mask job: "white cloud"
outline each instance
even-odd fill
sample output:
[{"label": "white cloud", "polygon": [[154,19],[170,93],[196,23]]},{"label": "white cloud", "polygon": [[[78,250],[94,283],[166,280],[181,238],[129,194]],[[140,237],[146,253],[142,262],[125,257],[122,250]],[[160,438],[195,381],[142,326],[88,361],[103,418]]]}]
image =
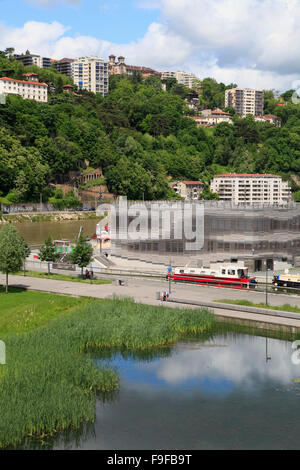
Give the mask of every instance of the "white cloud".
[{"label": "white cloud", "polygon": [[[299,0],[136,0],[136,5],[142,8],[161,8],[161,21],[150,25],[142,38],[127,44],[116,44],[91,36],[68,36],[68,27],[56,22],[50,24],[28,21],[23,28],[0,28],[0,42],[1,48],[13,46],[20,52],[27,48],[34,52],[55,58],[80,56],[94,54],[106,58],[110,53],[125,55],[127,63],[148,66],[161,70],[168,68],[175,70],[181,69],[192,72],[202,78],[210,76],[227,84],[233,82],[239,85],[260,88],[275,88],[281,90],[291,88],[294,81],[300,78],[300,54],[298,50],[300,42],[300,4]],[[33,0],[45,5],[55,4],[55,0]],[[71,4],[81,0],[64,0],[64,4]],[[56,4],[63,2],[58,0]]]},{"label": "white cloud", "polygon": [[65,5],[73,5],[81,3],[82,0],[27,0],[28,3],[34,4],[40,7],[44,7],[46,8],[60,6],[67,4]]}]

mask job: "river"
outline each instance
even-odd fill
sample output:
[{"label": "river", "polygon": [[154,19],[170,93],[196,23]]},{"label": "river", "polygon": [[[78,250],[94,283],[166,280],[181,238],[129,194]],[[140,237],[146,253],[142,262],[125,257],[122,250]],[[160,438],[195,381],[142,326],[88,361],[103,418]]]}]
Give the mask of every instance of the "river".
[{"label": "river", "polygon": [[29,245],[38,245],[43,243],[48,236],[52,236],[53,239],[67,239],[73,241],[75,241],[81,227],[82,225],[84,235],[91,237],[95,234],[98,221],[97,219],[89,219],[85,220],[73,220],[53,221],[33,222],[15,223],[14,225],[18,230],[21,235]]}]

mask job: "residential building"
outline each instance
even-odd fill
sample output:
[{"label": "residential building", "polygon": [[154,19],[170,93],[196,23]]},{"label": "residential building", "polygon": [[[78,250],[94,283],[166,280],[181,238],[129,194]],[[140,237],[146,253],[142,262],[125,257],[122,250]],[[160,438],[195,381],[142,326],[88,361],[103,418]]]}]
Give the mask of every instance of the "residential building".
[{"label": "residential building", "polygon": [[199,181],[178,181],[174,182],[168,184],[178,195],[186,200],[198,200],[201,196],[202,190],[203,192],[204,183],[203,183]]},{"label": "residential building", "polygon": [[98,57],[92,57],[84,57],[76,59],[75,61],[71,63],[72,72],[72,76],[74,83],[78,88],[80,90],[86,90],[95,93],[100,93],[103,97],[107,95],[109,89],[108,74],[108,64]]},{"label": "residential building", "polygon": [[30,66],[35,65],[40,68],[50,68],[51,64],[51,59],[49,58],[42,57],[38,55],[32,54],[20,54],[22,55],[15,54],[14,57],[15,59],[20,61],[22,62],[24,66]]},{"label": "residential building", "polygon": [[250,114],[254,116],[263,116],[264,100],[264,93],[262,90],[234,88],[225,91],[225,108],[233,108],[239,116],[245,117]]},{"label": "residential building", "polygon": [[48,85],[45,83],[40,83],[36,81],[28,80],[17,80],[12,78],[6,77],[2,77],[0,80],[0,95],[6,95],[11,94],[20,95],[24,99],[33,99],[39,102],[47,102],[48,96]]},{"label": "residential building", "polygon": [[287,182],[283,182],[281,177],[277,175],[267,174],[225,174],[215,176],[210,185],[211,191],[219,195],[220,200],[229,201],[236,205],[258,205],[262,204],[277,205],[284,205],[291,201],[291,190]]},{"label": "residential building", "polygon": [[214,127],[219,124],[223,122],[225,122],[231,124],[233,123],[231,116],[231,114],[223,111],[217,108],[218,109],[212,110],[208,109],[206,110],[202,110],[200,116],[191,116],[191,117],[196,123],[198,128],[199,127]]},{"label": "residential building", "polygon": [[162,79],[175,78],[179,84],[181,84],[187,87],[188,88],[192,89],[197,86],[201,82],[199,78],[192,74],[189,74],[185,72],[181,71],[177,71],[177,72],[166,70],[162,72],[161,77]]},{"label": "residential building", "polygon": [[75,61],[75,59],[65,58],[62,59],[54,62],[54,66],[58,72],[68,76],[71,77],[72,77],[72,68],[71,64]]},{"label": "residential building", "polygon": [[111,54],[109,57],[109,61],[108,65],[109,75],[116,75],[114,74],[123,75],[132,75],[137,72],[141,73],[143,78],[146,78],[150,76],[156,76],[160,78],[161,74],[155,70],[148,67],[141,66],[127,65],[125,62],[125,56],[119,56],[117,61],[115,55]]}]

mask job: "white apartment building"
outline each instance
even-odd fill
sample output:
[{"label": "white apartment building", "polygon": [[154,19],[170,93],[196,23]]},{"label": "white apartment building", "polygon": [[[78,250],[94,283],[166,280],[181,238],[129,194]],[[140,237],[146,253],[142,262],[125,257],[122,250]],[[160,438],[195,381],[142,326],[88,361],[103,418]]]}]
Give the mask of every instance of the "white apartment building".
[{"label": "white apartment building", "polygon": [[161,79],[174,78],[176,78],[177,82],[191,89],[198,84],[199,84],[200,80],[200,79],[195,76],[196,75],[185,73],[187,72],[179,71],[175,72],[165,70],[167,71],[162,72]]},{"label": "white apartment building", "polygon": [[81,90],[86,90],[95,93],[100,93],[103,97],[107,95],[109,87],[108,78],[108,64],[98,57],[83,57],[74,60],[71,64],[72,73],[72,77],[75,85]]},{"label": "white apartment building", "polygon": [[243,117],[245,117],[250,114],[254,116],[263,116],[264,100],[264,93],[262,90],[234,88],[225,91],[225,108],[231,107],[235,109],[236,113]]},{"label": "white apartment building", "polygon": [[211,191],[218,194],[221,200],[225,201],[229,201],[236,205],[242,204],[251,205],[255,204],[278,205],[283,205],[291,201],[291,190],[287,182],[283,182],[281,177],[277,175],[265,174],[224,174],[222,175],[216,175],[210,185]]},{"label": "white apartment building", "polygon": [[18,80],[11,78],[6,77],[2,77],[0,80],[0,95],[7,95],[11,94],[20,95],[24,99],[31,99],[35,100],[39,102],[47,102],[48,96],[48,87],[46,83],[40,83],[36,81],[24,80]]}]

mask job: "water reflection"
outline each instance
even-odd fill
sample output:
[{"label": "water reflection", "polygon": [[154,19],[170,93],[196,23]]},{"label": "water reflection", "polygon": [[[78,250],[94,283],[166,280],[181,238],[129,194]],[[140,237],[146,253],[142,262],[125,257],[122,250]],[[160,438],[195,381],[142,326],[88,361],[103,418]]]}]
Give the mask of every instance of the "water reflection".
[{"label": "water reflection", "polygon": [[[163,353],[154,357],[134,355],[115,351],[95,359],[96,365],[107,361],[120,371],[120,391],[113,396],[98,400],[94,435],[87,436],[72,444],[67,444],[67,448],[96,449],[272,449],[296,449],[300,447],[298,440],[300,429],[300,385],[296,380],[300,375],[300,368],[291,362],[292,347],[290,341],[268,338],[249,335],[232,333],[216,335],[204,341],[184,341],[172,348],[162,349]],[[64,441],[57,441],[54,448],[66,448]]]}]

